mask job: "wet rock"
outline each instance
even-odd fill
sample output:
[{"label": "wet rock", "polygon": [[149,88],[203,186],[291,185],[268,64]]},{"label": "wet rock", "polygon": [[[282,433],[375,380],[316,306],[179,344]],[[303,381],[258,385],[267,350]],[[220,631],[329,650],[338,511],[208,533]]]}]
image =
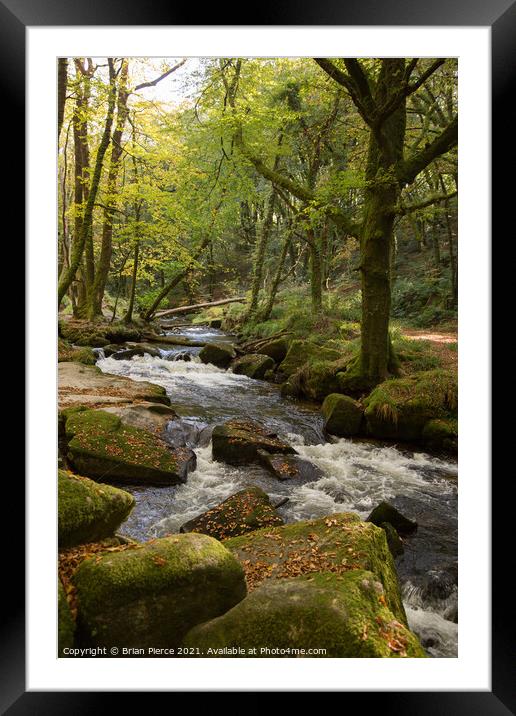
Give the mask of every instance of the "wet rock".
[{"label": "wet rock", "polygon": [[[199,648],[207,656],[231,656],[231,653],[207,651],[229,649],[236,646],[247,650],[242,656],[267,658],[273,656],[292,657],[292,648],[308,651],[315,648],[325,649],[324,658],[362,658],[395,657],[424,658],[425,654],[416,636],[385,607],[385,591],[376,576],[369,571],[357,570],[339,575],[327,573],[270,581],[263,584],[227,613],[205,624],[197,626],[188,633],[183,642],[186,647]],[[280,651],[271,653],[262,648]]]},{"label": "wet rock", "polygon": [[169,361],[179,361],[190,362],[192,358],[192,354],[187,351],[183,351],[176,353],[170,353],[164,357]]},{"label": "wet rock", "polygon": [[133,546],[122,551],[107,553],[82,562],[73,578],[78,598],[78,627],[81,644],[104,646],[123,645],[129,647],[177,647],[191,627],[223,614],[245,597],[246,588],[243,570],[239,563],[221,543],[206,535],[190,533],[168,537]]},{"label": "wet rock", "polygon": [[135,498],[129,493],[105,484],[101,485],[87,478],[67,472],[58,470],[58,542],[60,547],[69,547],[84,543],[97,541],[114,535],[116,531],[129,515],[135,504]]},{"label": "wet rock", "polygon": [[282,481],[287,480],[293,480],[297,483],[303,482],[303,483],[315,481],[323,477],[323,472],[316,466],[312,463],[296,455],[271,454],[264,450],[259,449],[257,454],[261,464],[278,479]]},{"label": "wet rock", "polygon": [[353,436],[359,434],[362,421],[363,413],[363,408],[359,403],[348,396],[332,393],[325,398],[321,410],[325,418],[324,429],[331,434],[343,437]]},{"label": "wet rock", "polygon": [[202,362],[207,364],[211,364],[221,368],[226,368],[235,357],[236,353],[232,345],[221,343],[207,343],[200,351],[199,356]]},{"label": "wet rock", "polygon": [[458,447],[458,423],[456,419],[435,419],[426,423],[422,432],[422,438],[425,445],[430,449],[444,452],[456,455]]},{"label": "wet rock", "polygon": [[201,435],[207,426],[207,424],[197,420],[194,421],[178,418],[168,423],[163,436],[165,440],[170,446],[175,448],[184,447],[188,447],[192,448],[198,445],[201,439]]},{"label": "wet rock", "polygon": [[102,410],[91,410],[79,408],[65,411],[66,422],[65,427],[68,444],[68,458],[78,473],[99,481],[111,483],[130,483],[144,485],[171,485],[185,482],[189,471],[195,468],[195,453],[183,447],[173,451],[155,434],[126,424],[116,415]]},{"label": "wet rock", "polygon": [[384,523],[389,523],[401,535],[409,535],[413,533],[417,530],[417,522],[409,519],[402,514],[393,506],[386,502],[382,502],[372,510],[366,521],[374,524],[380,526]]},{"label": "wet rock", "polygon": [[103,409],[107,412],[116,415],[127,425],[164,436],[167,425],[178,417],[174,410],[170,407],[162,404],[150,403],[145,402],[132,405],[107,407]]},{"label": "wet rock", "polygon": [[269,453],[295,454],[295,450],[287,443],[280,439],[257,422],[249,420],[231,420],[221,425],[217,425],[212,431],[212,451],[213,459],[217,461],[237,465],[253,462],[259,459],[258,450],[265,450]]},{"label": "wet rock", "polygon": [[269,341],[260,343],[259,346],[259,353],[271,357],[277,365],[284,360],[287,354],[289,346],[289,342],[286,338],[280,337]]},{"label": "wet rock", "polygon": [[135,356],[140,356],[149,355],[153,357],[160,357],[160,351],[155,347],[148,344],[134,344],[123,350],[114,352],[111,354],[113,359],[118,360],[128,360]]},{"label": "wet rock", "polygon": [[207,534],[217,539],[222,540],[247,533],[264,527],[275,526],[283,524],[282,518],[278,516],[270,501],[269,496],[259,487],[254,486],[243,490],[231,496],[215,507],[187,522],[179,528],[181,533],[192,532]]},{"label": "wet rock", "polygon": [[275,364],[273,359],[269,356],[258,354],[248,354],[236,359],[231,365],[232,371],[236,374],[241,374],[253,379],[263,379],[267,371],[273,369]]},{"label": "wet rock", "polygon": [[58,385],[59,409],[82,405],[94,408],[109,406],[129,404],[135,402],[143,402],[160,403],[168,406],[170,401],[163,387],[142,381],[135,381],[125,377],[102,373],[96,366],[87,366],[72,362],[60,362],[58,368]]},{"label": "wet rock", "polygon": [[404,553],[404,548],[403,543],[398,533],[394,527],[388,522],[383,522],[379,526],[385,531],[388,545],[392,555],[396,557]]},{"label": "wet rock", "polygon": [[375,574],[375,579],[383,585],[386,605],[399,621],[406,625],[406,617],[402,602],[396,569],[387,544],[385,532],[371,523],[362,521],[358,515],[351,513],[330,514],[327,517],[259,530],[243,536],[228,539],[224,543],[243,564],[250,592],[267,579],[280,580],[303,574],[311,575],[323,572],[332,572],[340,576],[352,570],[366,570]]},{"label": "wet rock", "polygon": [[212,328],[216,329],[220,329],[222,324],[222,319],[218,318],[214,318],[216,319],[211,319],[209,322],[209,326]]}]

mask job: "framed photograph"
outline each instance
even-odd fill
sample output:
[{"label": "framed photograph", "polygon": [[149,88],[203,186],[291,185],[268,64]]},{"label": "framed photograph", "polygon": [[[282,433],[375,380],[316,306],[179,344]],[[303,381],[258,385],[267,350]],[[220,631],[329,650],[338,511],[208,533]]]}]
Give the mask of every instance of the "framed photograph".
[{"label": "framed photograph", "polygon": [[1,650],[2,713],[87,713],[114,691],[331,691],[362,692],[398,713],[514,713],[513,662],[505,589],[492,592],[491,576],[502,564],[491,531],[493,501],[501,488],[491,484],[491,222],[509,203],[507,183],[490,193],[513,121],[504,108],[513,75],[516,11],[508,0],[478,8],[364,3],[360,8],[262,8],[253,25],[208,24],[192,26],[189,15],[116,3],[100,8],[5,0],[0,5],[7,137],[21,132],[26,119],[27,430],[26,531],[26,565],[13,586]]}]

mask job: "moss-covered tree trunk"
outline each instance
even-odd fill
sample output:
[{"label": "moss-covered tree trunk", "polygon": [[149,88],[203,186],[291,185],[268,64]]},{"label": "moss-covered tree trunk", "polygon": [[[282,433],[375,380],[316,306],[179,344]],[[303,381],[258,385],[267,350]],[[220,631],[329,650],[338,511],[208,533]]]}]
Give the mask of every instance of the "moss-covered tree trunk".
[{"label": "moss-covered tree trunk", "polygon": [[107,205],[104,211],[104,216],[101,247],[98,262],[88,298],[88,316],[91,321],[95,316],[102,315],[102,302],[110,267],[112,252],[113,218],[116,203],[117,183],[122,154],[122,137],[128,114],[127,102],[128,96],[128,60],[123,57],[120,71],[117,106],[117,120],[111,143],[112,146],[107,181]]},{"label": "moss-covered tree trunk", "polygon": [[255,247],[255,252],[253,264],[253,273],[251,287],[251,296],[248,308],[245,315],[245,320],[248,321],[253,318],[257,310],[259,293],[261,287],[263,275],[263,266],[272,226],[273,222],[275,201],[275,191],[273,187],[267,200],[264,217],[258,240]]},{"label": "moss-covered tree trunk", "polygon": [[68,71],[68,58],[58,58],[58,141],[60,134],[64,116],[64,111],[66,98]]},{"label": "moss-covered tree trunk", "polygon": [[322,309],[322,268],[321,249],[318,237],[312,229],[308,229],[307,234],[309,241],[310,269],[311,308],[314,314],[320,313]]}]

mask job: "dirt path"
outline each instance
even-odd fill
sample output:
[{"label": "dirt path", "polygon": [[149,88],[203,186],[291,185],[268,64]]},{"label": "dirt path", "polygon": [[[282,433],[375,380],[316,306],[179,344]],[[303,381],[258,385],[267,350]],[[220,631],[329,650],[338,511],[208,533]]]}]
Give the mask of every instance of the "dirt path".
[{"label": "dirt path", "polygon": [[437,329],[402,329],[403,335],[412,340],[425,341],[427,345],[429,352],[437,357],[440,361],[443,368],[457,370],[458,362],[457,339],[457,330],[445,331],[441,331]]}]

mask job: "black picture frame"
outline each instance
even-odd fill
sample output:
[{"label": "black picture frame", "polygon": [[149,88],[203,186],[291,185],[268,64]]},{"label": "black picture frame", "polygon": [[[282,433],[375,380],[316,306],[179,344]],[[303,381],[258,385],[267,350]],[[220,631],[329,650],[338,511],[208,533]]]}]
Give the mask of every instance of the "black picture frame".
[{"label": "black picture frame", "polygon": [[[492,35],[492,198],[493,236],[500,240],[500,249],[492,251],[493,262],[500,256],[497,280],[492,293],[494,329],[510,302],[511,271],[514,264],[507,260],[507,252],[514,249],[513,225],[502,226],[508,208],[514,205],[514,189],[504,172],[510,151],[514,152],[515,113],[510,110],[516,75],[516,0],[435,0],[431,3],[421,0],[382,0],[364,0],[353,4],[336,0],[273,3],[260,0],[248,21],[240,17],[238,23],[225,21],[219,4],[202,5],[203,25],[277,25],[490,26]],[[23,172],[22,149],[24,145],[25,101],[25,30],[27,26],[108,25],[195,25],[200,13],[198,8],[186,8],[171,2],[123,0],[90,0],[79,4],[70,0],[0,0],[0,73],[3,85],[1,117],[4,141],[17,151],[17,162],[9,164],[9,189],[17,188],[9,196],[9,211],[23,217],[23,177],[13,178],[13,172]],[[389,713],[417,715],[458,714],[494,716],[516,713],[514,616],[513,597],[506,580],[510,578],[509,564],[514,550],[514,537],[509,541],[510,519],[506,519],[508,505],[514,504],[509,493],[514,481],[509,469],[492,485],[493,523],[492,542],[492,692],[367,692],[367,706]],[[25,692],[25,639],[23,535],[18,535],[16,549],[10,546],[3,551],[4,605],[0,637],[0,712],[15,716],[23,714],[77,715],[120,708],[121,693]],[[492,442],[492,455],[510,445],[510,422],[500,421]],[[18,515],[24,514],[24,487],[20,476],[9,484],[9,502],[18,506]],[[505,342],[493,353],[492,376],[509,374],[502,360],[509,347]],[[502,399],[495,380],[493,387],[492,416],[502,409]],[[342,695],[346,709],[356,699],[364,703],[364,694],[347,693]],[[130,696],[134,707],[143,697],[133,692]],[[22,226],[18,221],[17,236],[20,247]]]}]

